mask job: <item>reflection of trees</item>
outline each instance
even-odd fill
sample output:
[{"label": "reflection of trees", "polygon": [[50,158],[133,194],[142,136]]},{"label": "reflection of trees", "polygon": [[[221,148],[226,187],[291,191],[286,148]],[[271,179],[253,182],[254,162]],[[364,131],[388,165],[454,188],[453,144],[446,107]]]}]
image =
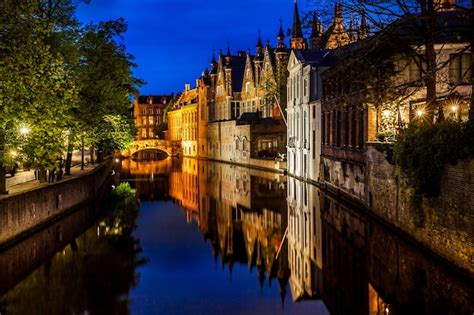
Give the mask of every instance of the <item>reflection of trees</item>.
[{"label": "reflection of trees", "polygon": [[[75,240],[62,251],[58,253],[7,294],[0,301],[0,312],[8,314],[76,314],[80,313],[99,314],[128,314],[130,301],[128,297],[129,290],[137,284],[138,278],[136,268],[147,261],[139,256],[142,251],[139,240],[132,236],[133,229],[122,228],[120,233],[104,233],[106,229],[96,226],[87,231]],[[136,215],[134,216],[121,216],[120,221],[113,218],[106,218],[105,222],[115,222],[119,221],[126,226],[135,226]],[[124,217],[134,222],[124,222]],[[115,210],[112,214],[120,213]]]}]

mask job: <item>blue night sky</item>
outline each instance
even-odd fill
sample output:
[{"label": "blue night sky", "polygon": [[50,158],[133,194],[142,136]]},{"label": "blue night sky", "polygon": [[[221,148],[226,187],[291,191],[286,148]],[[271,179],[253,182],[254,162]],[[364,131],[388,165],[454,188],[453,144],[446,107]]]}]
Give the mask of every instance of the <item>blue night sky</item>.
[{"label": "blue night sky", "polygon": [[[138,66],[135,70],[135,75],[148,83],[141,88],[141,94],[162,94],[182,92],[185,83],[195,84],[195,80],[209,64],[213,49],[226,51],[228,39],[233,54],[238,50],[245,50],[249,48],[254,52],[258,36],[258,29],[261,28],[263,41],[270,40],[271,45],[275,46],[280,17],[282,18],[285,31],[291,25],[293,14],[293,0],[241,0],[237,1],[205,0],[201,1],[193,0],[92,0],[90,4],[80,4],[77,14],[80,21],[86,23],[125,17],[129,27],[124,39],[128,52],[135,56]],[[300,11],[305,10],[304,1],[299,1]]]}]

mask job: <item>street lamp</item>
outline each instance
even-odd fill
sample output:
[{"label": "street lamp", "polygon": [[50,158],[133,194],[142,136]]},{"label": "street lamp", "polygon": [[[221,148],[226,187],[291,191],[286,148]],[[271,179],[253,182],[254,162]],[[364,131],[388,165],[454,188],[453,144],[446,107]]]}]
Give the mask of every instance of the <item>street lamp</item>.
[{"label": "street lamp", "polygon": [[416,109],[416,114],[420,119],[424,114],[424,110],[420,109],[419,109],[417,111]]},{"label": "street lamp", "polygon": [[10,156],[13,158],[16,158],[18,154],[19,153],[15,150],[11,150],[10,152]]},{"label": "street lamp", "polygon": [[30,133],[30,129],[26,126],[21,126],[23,127],[20,127],[19,131],[21,135],[25,136]]}]

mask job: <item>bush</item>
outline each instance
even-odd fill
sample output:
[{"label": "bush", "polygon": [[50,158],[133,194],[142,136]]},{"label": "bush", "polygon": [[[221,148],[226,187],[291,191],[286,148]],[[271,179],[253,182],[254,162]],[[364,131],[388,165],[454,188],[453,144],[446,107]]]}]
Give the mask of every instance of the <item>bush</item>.
[{"label": "bush", "polygon": [[410,186],[415,190],[415,194],[426,197],[434,197],[439,195],[441,176],[444,167],[448,164],[454,165],[460,160],[473,156],[472,142],[473,140],[473,130],[471,121],[466,123],[447,120],[436,124],[412,124],[403,133],[395,144],[394,149],[395,159],[397,163],[406,177]]}]

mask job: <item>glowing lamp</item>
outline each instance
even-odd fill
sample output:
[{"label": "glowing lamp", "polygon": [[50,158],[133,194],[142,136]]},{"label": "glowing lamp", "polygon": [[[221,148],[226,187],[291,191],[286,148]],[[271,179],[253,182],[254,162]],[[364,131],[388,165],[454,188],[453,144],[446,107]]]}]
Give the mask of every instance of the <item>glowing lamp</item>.
[{"label": "glowing lamp", "polygon": [[115,160],[116,163],[119,163],[120,161],[119,157],[118,159],[117,157]]},{"label": "glowing lamp", "polygon": [[30,133],[30,129],[28,127],[24,126],[22,127],[21,127],[19,131],[21,135],[26,135]]},{"label": "glowing lamp", "polygon": [[451,106],[451,110],[453,113],[457,112],[458,108],[458,106],[457,105],[453,105]]},{"label": "glowing lamp", "polygon": [[10,153],[11,157],[14,158],[18,155],[18,152],[15,150],[11,150]]},{"label": "glowing lamp", "polygon": [[387,118],[391,115],[391,111],[387,109],[385,111],[384,109],[382,113],[383,117]]},{"label": "glowing lamp", "polygon": [[418,109],[417,111],[416,109],[416,114],[418,117],[422,117],[424,115],[424,111],[422,109]]}]

